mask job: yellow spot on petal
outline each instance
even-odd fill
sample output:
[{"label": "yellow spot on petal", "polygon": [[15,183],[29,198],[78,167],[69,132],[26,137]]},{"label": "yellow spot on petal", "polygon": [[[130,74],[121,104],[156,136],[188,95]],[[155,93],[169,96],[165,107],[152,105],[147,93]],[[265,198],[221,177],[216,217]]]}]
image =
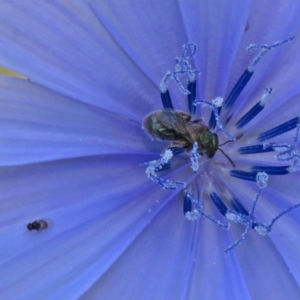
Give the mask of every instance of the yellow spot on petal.
[{"label": "yellow spot on petal", "polygon": [[28,79],[28,78],[22,75],[8,69],[0,66],[0,75],[10,76],[11,77],[15,77],[23,79]]}]

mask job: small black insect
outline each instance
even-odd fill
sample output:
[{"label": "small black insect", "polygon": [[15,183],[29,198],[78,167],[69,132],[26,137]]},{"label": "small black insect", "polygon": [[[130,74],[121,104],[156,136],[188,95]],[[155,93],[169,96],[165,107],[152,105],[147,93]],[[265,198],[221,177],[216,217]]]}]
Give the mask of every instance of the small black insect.
[{"label": "small black insect", "polygon": [[31,223],[28,223],[27,225],[27,229],[31,231],[32,230],[41,231],[45,229],[49,228],[50,224],[51,223],[47,220],[48,221],[41,219],[40,220],[36,220]]}]

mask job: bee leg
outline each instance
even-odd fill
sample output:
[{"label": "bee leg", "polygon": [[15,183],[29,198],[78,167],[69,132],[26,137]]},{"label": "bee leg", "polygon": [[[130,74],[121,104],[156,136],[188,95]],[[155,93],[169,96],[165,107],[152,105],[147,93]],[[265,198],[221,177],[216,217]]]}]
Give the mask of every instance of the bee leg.
[{"label": "bee leg", "polygon": [[183,140],[179,140],[175,141],[171,141],[173,142],[171,143],[169,149],[170,147],[173,148],[171,147],[178,148],[183,148],[187,150],[190,150],[188,149],[192,146],[190,144]]},{"label": "bee leg", "polygon": [[[203,121],[203,119],[201,118],[196,119],[189,122],[193,123],[202,123]],[[207,126],[207,128],[208,128],[208,127]]]}]

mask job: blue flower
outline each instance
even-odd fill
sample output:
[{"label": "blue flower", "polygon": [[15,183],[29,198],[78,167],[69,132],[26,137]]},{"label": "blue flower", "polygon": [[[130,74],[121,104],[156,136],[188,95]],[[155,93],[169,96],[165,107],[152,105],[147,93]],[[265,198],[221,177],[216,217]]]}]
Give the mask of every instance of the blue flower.
[{"label": "blue flower", "polygon": [[[226,98],[240,77],[256,55],[244,51],[249,44],[272,44],[298,34],[300,5],[297,1],[266,1],[227,0],[135,1],[101,0],[95,1],[27,1],[6,0],[1,2],[0,43],[0,64],[25,76],[28,80],[9,77],[0,77],[0,176],[1,204],[0,291],[3,299],[169,299],[299,299],[300,270],[296,262],[299,256],[299,212],[296,208],[276,221],[270,234],[262,236],[252,229],[242,243],[226,254],[222,251],[239,238],[247,226],[232,222],[229,231],[202,217],[191,223],[181,214],[185,195],[183,189],[165,190],[148,179],[143,163],[158,159],[168,145],[148,138],[141,126],[144,116],[162,107],[158,87],[166,71],[174,69],[174,57],[178,57],[182,45],[190,41],[199,47],[191,65],[202,74],[197,76],[197,99],[210,101],[218,97]],[[291,43],[272,49],[256,65],[252,78],[231,107],[221,112],[220,117],[227,131],[238,139],[221,147],[236,165],[235,169],[219,150],[212,159],[201,157],[207,167],[201,174],[192,171],[188,153],[182,154],[170,161],[172,167],[159,177],[189,182],[193,199],[197,199],[205,212],[226,224],[227,220],[218,210],[207,191],[210,187],[223,202],[233,194],[248,212],[259,189],[255,182],[234,177],[232,170],[245,171],[254,166],[283,166],[276,155],[283,152],[272,144],[264,145],[277,151],[243,154],[241,148],[264,143],[264,137],[259,141],[259,135],[293,119],[293,129],[268,139],[267,143],[292,145],[300,109],[298,76],[300,39],[296,37]],[[266,224],[279,214],[299,202],[299,172],[276,176],[269,173],[268,185],[261,193],[254,211],[255,224]],[[170,82],[169,88],[174,108],[188,113],[188,103],[176,85]],[[242,118],[259,102],[266,88],[272,88],[272,95],[262,110],[246,124]],[[196,116],[208,125],[212,109],[197,106]],[[26,225],[41,220],[54,224],[41,231],[27,230]],[[221,131],[215,127],[221,142],[226,140]],[[252,173],[259,174],[269,170],[256,168]]]}]

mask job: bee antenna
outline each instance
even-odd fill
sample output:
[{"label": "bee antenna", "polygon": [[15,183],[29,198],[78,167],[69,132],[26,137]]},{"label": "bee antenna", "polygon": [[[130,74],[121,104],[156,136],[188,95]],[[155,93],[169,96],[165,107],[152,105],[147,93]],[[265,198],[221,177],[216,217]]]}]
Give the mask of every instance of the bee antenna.
[{"label": "bee antenna", "polygon": [[[221,146],[222,146],[230,142],[233,142],[233,140],[229,140],[221,144],[218,145]],[[218,149],[219,149],[219,148],[218,147]]]},{"label": "bee antenna", "polygon": [[[235,168],[235,165],[231,158],[226,154],[225,153],[222,149],[218,148],[218,150],[220,150],[224,156],[228,159],[234,168]],[[230,142],[230,140],[226,142],[224,143]]]}]

